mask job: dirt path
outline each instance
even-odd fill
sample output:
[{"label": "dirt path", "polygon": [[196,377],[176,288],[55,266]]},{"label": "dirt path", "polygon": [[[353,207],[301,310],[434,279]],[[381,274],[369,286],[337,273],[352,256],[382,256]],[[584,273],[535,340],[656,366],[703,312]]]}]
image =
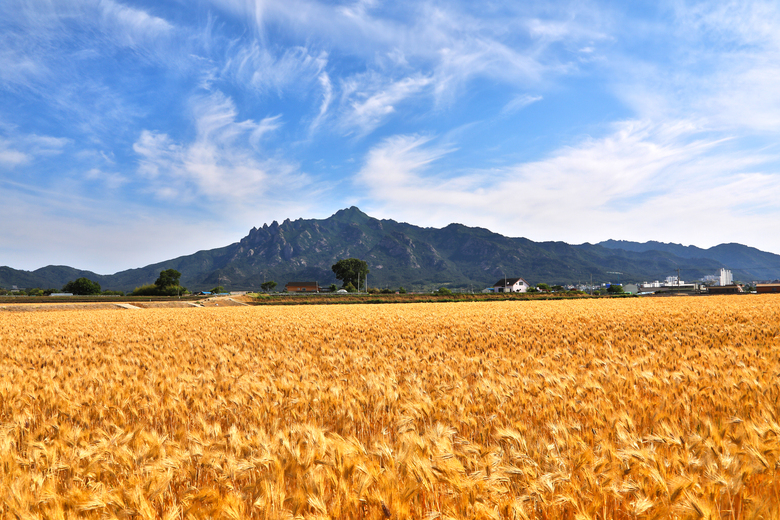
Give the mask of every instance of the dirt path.
[{"label": "dirt path", "polygon": [[148,302],[140,301],[133,301],[132,303],[120,302],[101,302],[97,303],[91,302],[65,303],[60,302],[56,303],[33,304],[25,303],[13,303],[0,305],[0,312],[38,312],[71,310],[75,311],[82,310],[95,310],[110,309],[139,310],[159,308],[186,308],[210,306],[227,306],[246,305],[242,303],[229,301],[229,298],[225,298],[225,303],[220,299],[215,299],[215,301],[209,305],[205,305],[201,302],[183,301],[152,301]]}]

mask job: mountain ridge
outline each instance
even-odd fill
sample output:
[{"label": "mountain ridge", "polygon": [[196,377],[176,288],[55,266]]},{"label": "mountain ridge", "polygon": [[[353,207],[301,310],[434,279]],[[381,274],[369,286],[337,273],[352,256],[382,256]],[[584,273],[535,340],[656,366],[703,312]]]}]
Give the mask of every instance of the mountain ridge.
[{"label": "mountain ridge", "polygon": [[520,237],[506,237],[488,229],[453,223],[442,228],[422,227],[389,219],[375,219],[353,206],[338,211],[326,219],[289,219],[253,228],[239,241],[216,249],[204,250],[138,268],[102,275],[66,266],[48,266],[32,271],[16,270],[6,266],[0,268],[0,286],[59,288],[69,281],[84,276],[100,283],[103,289],[128,290],[154,281],[162,270],[172,268],[182,272],[182,283],[193,291],[222,285],[229,289],[258,289],[263,280],[275,280],[282,286],[289,281],[310,280],[325,285],[337,282],[330,268],[339,258],[358,257],[369,263],[369,286],[429,289],[441,286],[481,289],[504,277],[520,276],[532,283],[566,283],[610,281],[640,281],[658,279],[680,272],[684,279],[696,279],[738,262],[740,269],[733,269],[735,279],[771,279],[780,277],[780,256],[739,244],[722,244],[709,249],[658,242],[643,243],[611,240],[595,244],[572,245],[558,241],[536,242]]}]

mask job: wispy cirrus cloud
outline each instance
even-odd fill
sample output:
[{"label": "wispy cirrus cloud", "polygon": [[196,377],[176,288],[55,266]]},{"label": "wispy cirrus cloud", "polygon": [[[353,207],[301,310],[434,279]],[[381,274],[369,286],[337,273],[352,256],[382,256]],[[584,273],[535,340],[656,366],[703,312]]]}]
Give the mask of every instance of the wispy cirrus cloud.
[{"label": "wispy cirrus cloud", "polygon": [[67,55],[73,60],[86,60],[105,53],[113,53],[116,47],[131,47],[150,56],[164,52],[170,44],[170,38],[176,35],[176,28],[169,22],[146,11],[112,0],[71,0],[54,3],[43,0],[9,0],[8,9],[16,14],[3,22],[5,48],[18,56],[19,63],[24,63],[31,57],[42,63],[60,66],[58,61],[62,55]]},{"label": "wispy cirrus cloud", "polygon": [[319,75],[318,79],[323,92],[322,97],[322,101],[320,107],[319,112],[310,125],[309,130],[310,135],[319,128],[319,127],[325,119],[327,115],[333,99],[333,86],[329,76],[326,72],[323,72]]},{"label": "wispy cirrus cloud", "polygon": [[133,47],[158,42],[162,38],[166,38],[172,36],[175,29],[171,23],[164,19],[150,14],[146,11],[128,6],[112,0],[99,0],[98,9],[100,14],[99,25],[104,31],[112,37],[117,44]]},{"label": "wispy cirrus cloud", "polygon": [[542,96],[526,94],[522,94],[515,97],[511,100],[502,108],[501,113],[502,115],[506,115],[514,113],[529,105],[530,105],[543,99]]},{"label": "wispy cirrus cloud", "polygon": [[[276,76],[300,78],[306,84],[315,77],[314,70],[305,75],[300,72],[306,65],[300,54],[276,56],[263,37],[267,27],[284,27],[305,36],[310,43],[306,55],[316,54],[317,46],[357,58],[363,63],[362,70],[346,72],[318,54],[316,73],[327,72],[332,93],[340,102],[331,115],[346,134],[365,136],[386,122],[398,103],[413,101],[416,110],[433,113],[443,105],[451,106],[472,80],[483,78],[520,88],[528,88],[576,69],[581,48],[587,43],[592,53],[595,43],[605,38],[596,21],[590,19],[580,22],[569,9],[539,9],[537,13],[504,9],[494,13],[486,8],[479,15],[456,3],[446,6],[431,2],[403,3],[391,7],[370,2],[351,2],[335,5],[306,0],[284,2],[251,0],[214,0],[215,5],[237,16],[248,16],[259,36],[243,52],[247,55],[233,60],[232,67],[240,63],[241,71],[256,70],[263,83],[272,85]],[[323,114],[313,114],[317,127],[323,120]]]},{"label": "wispy cirrus cloud", "polygon": [[[142,9],[113,0],[70,0],[61,2],[9,0],[8,10],[15,14],[0,22],[0,95],[13,95],[16,102],[20,100],[45,112],[48,120],[60,120],[70,133],[79,133],[81,139],[110,141],[116,134],[116,127],[120,121],[124,125],[149,113],[139,102],[137,90],[127,87],[128,78],[133,78],[137,89],[142,88],[151,69],[178,68],[188,61],[186,46],[175,39],[181,35],[171,23]],[[16,114],[0,105],[0,117],[15,118]]]},{"label": "wispy cirrus cloud", "polygon": [[[362,136],[371,132],[396,111],[396,105],[418,94],[431,84],[431,78],[415,76],[383,84],[376,81],[377,78],[371,78],[366,81],[354,77],[344,85],[342,91],[342,109],[341,124],[345,129],[347,133],[351,133],[354,128],[358,135]],[[370,87],[366,83],[374,83]]]},{"label": "wispy cirrus cloud", "polygon": [[279,95],[305,89],[318,80],[328,61],[327,53],[323,51],[312,53],[306,47],[293,47],[278,53],[255,40],[237,48],[234,54],[230,54],[222,73],[233,77],[240,83],[263,92],[269,92]]}]

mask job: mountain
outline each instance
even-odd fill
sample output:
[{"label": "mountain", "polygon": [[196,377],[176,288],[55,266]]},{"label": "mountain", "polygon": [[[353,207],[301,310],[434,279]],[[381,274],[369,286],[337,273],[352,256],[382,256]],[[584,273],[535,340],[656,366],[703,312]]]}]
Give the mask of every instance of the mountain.
[{"label": "mountain", "polygon": [[[531,283],[566,283],[607,281],[638,282],[665,278],[680,271],[683,279],[697,279],[738,262],[751,274],[746,280],[780,278],[780,256],[737,244],[726,244],[706,249],[654,242],[644,244],[610,241],[599,244],[570,245],[562,242],[536,242],[523,238],[509,238],[485,229],[452,224],[442,228],[425,228],[395,221],[372,218],[354,206],[321,220],[309,219],[287,220],[253,229],[240,241],[221,248],[201,251],[141,268],[128,270],[109,275],[100,275],[63,266],[49,266],[30,272],[0,266],[0,286],[59,288],[69,281],[83,276],[100,283],[103,289],[126,290],[153,282],[162,270],[172,268],[182,272],[182,284],[193,290],[208,289],[220,284],[230,289],[258,289],[263,280],[274,280],[282,286],[289,281],[318,281],[322,286],[337,282],[330,268],[340,258],[357,257],[369,262],[369,286],[430,289],[442,286],[481,289],[504,277],[522,277]],[[735,279],[742,272],[734,269]]]},{"label": "mountain", "polygon": [[670,253],[682,258],[693,259],[704,258],[714,260],[731,270],[736,279],[751,280],[775,279],[780,278],[780,255],[765,252],[755,248],[735,243],[721,244],[707,249],[703,249],[695,246],[684,246],[679,244],[650,241],[643,243],[624,241],[607,240],[598,244],[604,247],[615,250],[623,250],[644,253],[651,251],[660,251]]}]

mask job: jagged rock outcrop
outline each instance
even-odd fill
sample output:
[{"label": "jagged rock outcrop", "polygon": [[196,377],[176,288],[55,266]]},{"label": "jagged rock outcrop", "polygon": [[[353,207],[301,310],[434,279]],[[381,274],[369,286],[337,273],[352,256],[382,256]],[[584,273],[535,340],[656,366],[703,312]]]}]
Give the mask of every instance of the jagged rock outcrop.
[{"label": "jagged rock outcrop", "polygon": [[[322,286],[337,282],[330,268],[339,258],[360,257],[370,265],[369,285],[433,289],[440,286],[481,288],[490,285],[503,276],[521,276],[530,282],[560,283],[609,279],[608,271],[620,271],[622,281],[664,278],[682,268],[687,279],[715,273],[722,267],[732,268],[737,276],[759,279],[780,277],[780,268],[773,271],[768,266],[780,266],[780,256],[736,244],[725,244],[707,250],[670,244],[652,243],[608,242],[603,245],[571,245],[560,242],[534,242],[527,239],[505,237],[485,229],[452,224],[440,229],[419,227],[399,222],[372,218],[354,206],[337,212],[327,219],[288,219],[252,228],[239,242],[217,249],[199,252],[140,268],[104,276],[63,266],[50,266],[30,273],[0,266],[0,286],[61,287],[70,280],[85,276],[100,283],[103,288],[126,290],[154,281],[163,269],[174,268],[182,272],[182,283],[191,289],[208,289],[218,284],[234,289],[258,289],[264,280],[274,280],[282,286],[288,281],[318,281]],[[739,260],[742,272],[722,262]],[[756,272],[750,271],[751,262],[755,262]]]}]

